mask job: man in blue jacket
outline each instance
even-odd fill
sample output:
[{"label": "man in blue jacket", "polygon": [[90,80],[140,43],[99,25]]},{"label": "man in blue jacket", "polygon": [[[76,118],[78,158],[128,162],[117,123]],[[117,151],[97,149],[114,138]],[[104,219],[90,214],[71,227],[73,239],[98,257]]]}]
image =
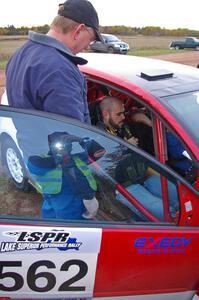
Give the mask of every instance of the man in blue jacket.
[{"label": "man in blue jacket", "polygon": [[[42,194],[43,198],[42,211],[42,218],[51,218],[74,220],[85,219],[83,218],[92,219],[96,214],[99,206],[95,194],[97,187],[96,182],[88,165],[88,142],[86,142],[82,139],[75,136],[70,135],[66,132],[54,132],[48,136],[49,152],[45,155],[38,155],[30,156],[28,162],[28,168],[37,191]],[[102,149],[99,145],[95,143],[95,152],[98,148]]]},{"label": "man in blue jacket", "polygon": [[171,167],[183,176],[185,176],[190,172],[191,174],[192,166],[193,168],[192,161],[189,157],[188,159],[188,154],[180,141],[180,140],[175,137],[172,133],[168,131],[166,134],[167,140],[168,151],[169,157],[169,162],[168,162]]},{"label": "man in blue jacket", "polygon": [[90,119],[87,104],[85,79],[77,66],[88,62],[84,59],[75,55],[87,48],[92,41],[101,39],[99,31],[99,22],[97,12],[91,3],[86,0],[67,0],[65,3],[59,6],[58,15],[53,21],[47,35],[33,32],[29,32],[29,40],[20,48],[16,51],[9,61],[6,68],[6,89],[9,105],[14,107],[41,110],[56,113],[74,118],[84,122],[90,123]]},{"label": "man in blue jacket", "polygon": [[[58,14],[54,19],[47,34],[41,34],[33,32],[29,32],[29,39],[22,47],[18,49],[10,59],[6,67],[6,88],[8,103],[11,107],[51,112],[70,117],[86,123],[90,124],[90,119],[87,102],[87,92],[85,79],[78,66],[88,62],[76,54],[89,46],[90,42],[100,39],[98,14],[92,4],[86,0],[68,0],[59,6]],[[31,153],[37,153],[35,150],[36,139],[30,140],[30,128],[26,128],[20,118],[13,121],[17,131],[16,135],[19,147],[23,154],[24,162],[26,165],[30,154],[27,148],[31,149]],[[31,134],[37,134],[37,124],[31,128]]]}]

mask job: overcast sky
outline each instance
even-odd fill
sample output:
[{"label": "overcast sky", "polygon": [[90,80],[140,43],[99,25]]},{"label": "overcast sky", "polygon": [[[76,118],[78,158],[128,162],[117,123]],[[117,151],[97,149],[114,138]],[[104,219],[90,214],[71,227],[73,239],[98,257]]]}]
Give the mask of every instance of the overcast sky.
[{"label": "overcast sky", "polygon": [[[132,27],[158,26],[170,29],[179,28],[186,28],[199,30],[199,0],[190,0],[186,1],[178,0],[101,0],[90,0],[98,12],[100,21],[100,25],[124,25]],[[63,2],[60,0],[0,0],[0,28],[9,25],[13,25],[16,27],[26,26],[30,27],[36,25],[50,24],[55,15],[57,14],[58,4]]]}]

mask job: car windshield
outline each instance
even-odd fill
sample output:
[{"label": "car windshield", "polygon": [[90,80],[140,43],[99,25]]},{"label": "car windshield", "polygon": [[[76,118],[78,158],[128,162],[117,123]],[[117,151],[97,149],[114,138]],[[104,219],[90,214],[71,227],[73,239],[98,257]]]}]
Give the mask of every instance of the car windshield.
[{"label": "car windshield", "polygon": [[167,97],[168,101],[167,103],[169,106],[170,110],[172,110],[175,114],[175,115],[179,120],[182,125],[190,136],[192,136],[197,145],[199,146],[199,134],[198,136],[199,128],[199,90],[194,92],[183,94],[179,94],[181,95]]},{"label": "car windshield", "polygon": [[104,40],[105,39],[109,42],[116,42],[120,41],[117,37],[113,35],[108,35],[110,36],[104,36]]}]

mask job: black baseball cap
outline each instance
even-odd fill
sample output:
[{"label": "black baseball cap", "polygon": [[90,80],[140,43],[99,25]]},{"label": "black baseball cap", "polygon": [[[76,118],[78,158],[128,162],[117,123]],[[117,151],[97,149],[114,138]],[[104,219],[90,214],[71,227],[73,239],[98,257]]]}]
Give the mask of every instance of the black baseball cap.
[{"label": "black baseball cap", "polygon": [[60,9],[58,12],[59,15],[70,19],[79,23],[83,23],[87,26],[93,28],[96,34],[96,40],[104,42],[103,41],[103,39],[99,31],[99,22],[98,15],[95,9],[91,3],[87,0],[68,0],[58,6],[64,5],[64,9],[61,11]]}]

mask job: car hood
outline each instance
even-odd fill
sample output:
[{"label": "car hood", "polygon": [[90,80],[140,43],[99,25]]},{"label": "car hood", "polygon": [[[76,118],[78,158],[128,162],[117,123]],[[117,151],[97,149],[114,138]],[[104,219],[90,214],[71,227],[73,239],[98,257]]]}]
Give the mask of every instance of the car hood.
[{"label": "car hood", "polygon": [[128,44],[124,42],[118,42],[120,41],[116,42],[110,42],[107,44],[112,45],[120,45],[118,46],[123,45],[128,46]]}]

